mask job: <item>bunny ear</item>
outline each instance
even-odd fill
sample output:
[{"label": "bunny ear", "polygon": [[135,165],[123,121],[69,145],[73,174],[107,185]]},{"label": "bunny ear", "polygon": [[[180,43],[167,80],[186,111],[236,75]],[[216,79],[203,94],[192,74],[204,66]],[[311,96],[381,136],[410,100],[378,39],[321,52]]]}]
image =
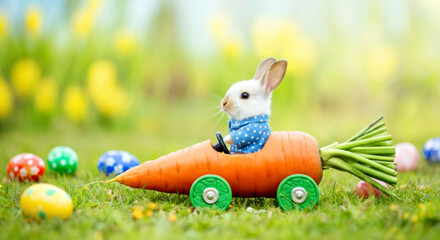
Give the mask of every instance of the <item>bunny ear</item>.
[{"label": "bunny ear", "polygon": [[272,57],[269,57],[260,62],[259,66],[258,66],[255,74],[253,79],[258,79],[256,80],[262,79],[263,75],[266,73],[270,66],[270,65],[276,61],[276,59]]},{"label": "bunny ear", "polygon": [[287,60],[280,60],[271,64],[269,69],[264,75],[261,81],[261,84],[265,92],[266,97],[268,97],[273,90],[280,84],[285,74],[287,67]]}]

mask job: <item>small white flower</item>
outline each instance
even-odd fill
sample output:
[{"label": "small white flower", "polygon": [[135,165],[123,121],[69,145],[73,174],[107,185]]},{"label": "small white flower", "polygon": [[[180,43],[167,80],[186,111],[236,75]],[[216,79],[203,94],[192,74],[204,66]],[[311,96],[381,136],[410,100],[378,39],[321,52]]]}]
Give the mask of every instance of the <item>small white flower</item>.
[{"label": "small white flower", "polygon": [[130,162],[132,158],[129,154],[125,153],[123,153],[122,156],[122,162],[127,163],[129,163]]},{"label": "small white flower", "polygon": [[106,160],[106,165],[109,166],[113,166],[113,165],[115,162],[114,158],[110,157],[109,156]]},{"label": "small white flower", "polygon": [[74,165],[74,161],[73,158],[70,158],[69,163],[69,165]]},{"label": "small white flower", "polygon": [[20,169],[20,173],[21,177],[26,177],[27,175],[27,170],[25,168],[21,168],[23,169]]},{"label": "small white flower", "polygon": [[66,165],[66,162],[63,158],[60,162],[60,163],[62,166]]},{"label": "small white flower", "polygon": [[262,143],[259,143],[259,145],[262,145]]},{"label": "small white flower", "polygon": [[18,163],[18,162],[20,159],[20,157],[18,156],[16,156],[12,159],[13,163]]},{"label": "small white flower", "polygon": [[251,136],[251,139],[254,139],[254,136]]},{"label": "small white flower", "polygon": [[241,132],[239,132],[237,133],[241,135]]},{"label": "small white flower", "polygon": [[11,179],[15,178],[15,174],[12,172],[9,173],[10,178],[13,178]]},{"label": "small white flower", "polygon": [[56,154],[56,158],[58,158],[62,157],[62,153],[61,152],[57,152]]},{"label": "small white flower", "polygon": [[39,165],[43,167],[45,166],[44,162],[41,160],[39,160]]},{"label": "small white flower", "polygon": [[35,155],[28,153],[24,154],[23,155],[24,160],[25,159],[30,158],[34,158]]},{"label": "small white flower", "polygon": [[117,151],[111,150],[113,151],[109,151],[108,154],[111,155],[117,155]]},{"label": "small white flower", "polygon": [[259,137],[257,137],[256,140],[259,140]]},{"label": "small white flower", "polygon": [[238,140],[238,137],[236,137],[236,140]]},{"label": "small white flower", "polygon": [[32,166],[34,164],[33,160],[28,160],[28,162],[27,162],[29,166]]},{"label": "small white flower", "polygon": [[40,171],[36,166],[32,166],[30,169],[31,173],[31,175],[38,175],[39,171]]},{"label": "small white flower", "polygon": [[245,134],[245,137],[249,136],[247,135],[249,134]]},{"label": "small white flower", "polygon": [[114,172],[115,174],[119,174],[123,172],[123,165],[121,164],[119,164],[114,167]]},{"label": "small white flower", "polygon": [[57,166],[57,165],[54,161],[52,164],[52,168],[54,168],[54,170]]},{"label": "small white flower", "polygon": [[250,131],[249,127],[248,129],[247,127],[247,131]]},{"label": "small white flower", "polygon": [[15,166],[14,168],[14,172],[18,172],[19,168],[18,170],[18,166]]},{"label": "small white flower", "polygon": [[252,131],[255,133],[256,133],[256,130]]}]

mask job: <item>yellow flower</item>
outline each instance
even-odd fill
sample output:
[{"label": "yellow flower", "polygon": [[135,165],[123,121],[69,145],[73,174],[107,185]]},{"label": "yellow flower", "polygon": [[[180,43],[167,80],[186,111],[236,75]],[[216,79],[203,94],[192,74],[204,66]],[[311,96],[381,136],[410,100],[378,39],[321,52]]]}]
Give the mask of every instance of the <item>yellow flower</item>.
[{"label": "yellow flower", "polygon": [[367,62],[367,69],[369,74],[373,80],[378,81],[382,81],[392,76],[396,69],[397,63],[397,57],[394,49],[388,46],[382,46],[372,51],[368,57]]},{"label": "yellow flower", "polygon": [[8,30],[8,22],[5,16],[1,13],[0,14],[0,39],[6,36],[7,36]]},{"label": "yellow flower", "polygon": [[116,48],[117,53],[123,56],[126,56],[132,53],[133,53],[137,46],[135,45],[137,45],[135,37],[131,34],[127,32],[118,32],[115,37],[114,44],[115,50]]},{"label": "yellow flower", "polygon": [[25,22],[25,30],[28,35],[32,37],[38,36],[40,33],[42,27],[43,21],[43,17],[40,10],[37,8],[32,7],[27,10]]},{"label": "yellow flower", "polygon": [[289,71],[299,75],[303,75],[311,72],[317,61],[317,50],[312,41],[298,30],[295,23],[288,19],[259,18],[255,21],[252,27],[252,41],[259,58],[265,58],[269,56],[275,56],[281,58],[286,58],[289,62]]},{"label": "yellow flower", "polygon": [[75,122],[83,122],[88,112],[88,102],[85,94],[83,90],[83,89],[78,86],[71,86],[69,87],[68,87],[65,93],[63,100],[63,107],[66,114],[69,119]]},{"label": "yellow flower", "polygon": [[57,84],[55,80],[51,78],[45,78],[47,79],[43,79],[41,83],[37,86],[34,97],[35,101],[35,105],[38,110],[43,113],[46,114],[53,112],[54,108],[55,108],[58,96],[58,88]]},{"label": "yellow flower", "polygon": [[140,206],[136,206],[135,208],[134,206],[133,212],[132,214],[133,218],[138,219],[143,217],[143,212],[141,207]]},{"label": "yellow flower", "polygon": [[242,53],[243,47],[242,42],[237,38],[228,38],[230,39],[226,40],[225,41],[222,45],[224,55],[229,58],[234,59],[238,58]]},{"label": "yellow flower", "polygon": [[415,223],[416,222],[420,219],[419,218],[417,215],[413,215],[411,221]]},{"label": "yellow flower", "polygon": [[154,214],[153,213],[151,210],[147,210],[145,213],[145,216],[150,217]]},{"label": "yellow flower", "polygon": [[282,54],[283,49],[293,44],[297,33],[296,27],[292,21],[285,19],[261,18],[256,20],[253,24],[252,29],[252,41],[255,48],[257,54],[260,58],[262,57],[273,56],[278,54]]},{"label": "yellow flower", "polygon": [[35,85],[36,85],[40,78],[41,70],[37,62],[32,59],[21,59],[14,64],[11,71],[11,78],[12,84],[15,89],[19,98],[25,98],[29,96],[34,90]]},{"label": "yellow flower", "polygon": [[295,42],[292,42],[286,50],[285,58],[289,61],[289,70],[294,73],[300,75],[304,75],[311,72],[316,64],[318,55],[317,50],[314,44],[310,40],[305,37],[298,37]]},{"label": "yellow flower", "polygon": [[396,211],[398,208],[399,207],[395,204],[391,204],[390,206],[390,210],[392,211]]},{"label": "yellow flower", "polygon": [[13,104],[12,95],[8,85],[7,84],[2,78],[1,76],[0,78],[0,120],[3,119],[5,119],[9,114],[13,106]]},{"label": "yellow flower", "polygon": [[170,213],[168,217],[168,218],[170,222],[174,222],[178,219],[177,218],[175,211],[174,211],[170,212]]},{"label": "yellow flower", "polygon": [[150,202],[149,204],[149,208],[153,210],[154,210],[158,207],[157,206],[154,202]]},{"label": "yellow flower", "polygon": [[103,88],[107,89],[108,88],[113,88],[117,83],[117,72],[116,68],[113,63],[107,60],[100,60],[95,62],[90,66],[87,77],[87,87],[89,92],[93,98],[97,97],[103,92]]},{"label": "yellow flower", "polygon": [[227,35],[229,34],[230,24],[229,19],[225,16],[220,16],[220,15],[212,18],[210,22],[210,28],[213,35],[219,42],[222,42]]},{"label": "yellow flower", "polygon": [[92,64],[88,72],[87,83],[88,91],[94,104],[101,114],[108,117],[121,117],[125,115],[131,105],[128,93],[117,85],[117,76],[116,69],[112,62],[105,60],[101,60]]},{"label": "yellow flower", "polygon": [[92,28],[94,21],[94,15],[92,15],[92,12],[87,9],[82,8],[82,9],[77,10],[74,14],[72,26],[72,28],[74,35],[78,38],[83,38],[88,36]]}]

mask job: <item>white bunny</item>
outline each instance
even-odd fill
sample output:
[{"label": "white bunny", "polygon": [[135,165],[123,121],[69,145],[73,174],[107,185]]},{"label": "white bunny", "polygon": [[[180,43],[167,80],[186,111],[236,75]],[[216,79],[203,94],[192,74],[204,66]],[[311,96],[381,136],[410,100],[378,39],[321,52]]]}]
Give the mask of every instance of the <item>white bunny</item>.
[{"label": "white bunny", "polygon": [[270,128],[268,123],[270,113],[272,92],[281,82],[285,74],[287,66],[287,60],[282,60],[276,61],[276,59],[271,57],[264,60],[260,63],[253,79],[238,82],[232,85],[226,94],[221,103],[222,110],[230,117],[229,124],[229,135],[225,136],[224,141],[231,144],[231,152],[236,153],[249,153],[258,151],[262,149],[267,139],[270,135]]}]

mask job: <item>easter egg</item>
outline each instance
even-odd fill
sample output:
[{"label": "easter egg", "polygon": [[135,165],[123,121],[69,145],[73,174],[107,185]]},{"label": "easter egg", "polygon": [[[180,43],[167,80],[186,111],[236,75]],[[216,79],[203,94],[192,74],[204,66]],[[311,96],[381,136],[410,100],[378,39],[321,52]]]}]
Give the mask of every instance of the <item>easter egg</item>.
[{"label": "easter egg", "polygon": [[138,159],[133,155],[124,151],[115,150],[104,153],[99,159],[98,162],[98,168],[101,174],[108,176],[111,175],[117,175],[126,171],[131,168],[139,165]]},{"label": "easter egg", "polygon": [[397,165],[396,166],[396,170],[399,172],[409,171],[413,170],[417,167],[419,160],[419,153],[417,149],[414,145],[410,143],[404,142],[405,143],[400,143],[395,146],[395,151],[396,155],[394,161]]},{"label": "easter egg", "polygon": [[20,201],[20,206],[22,210],[25,215],[30,216],[36,219],[48,219],[58,217],[61,219],[66,219],[70,217],[73,211],[73,203],[71,197],[62,189],[56,186],[50,184],[44,183],[38,183],[40,184],[35,184],[29,187],[22,193]]},{"label": "easter egg", "polygon": [[423,149],[423,155],[426,160],[430,162],[436,163],[440,162],[440,138],[434,138],[430,139],[424,144]]},{"label": "easter egg", "polygon": [[49,168],[50,169],[57,172],[71,174],[75,172],[77,168],[78,162],[78,157],[75,151],[69,147],[63,146],[59,146],[54,148],[53,148],[48,155],[47,159]]},{"label": "easter egg", "polygon": [[[366,197],[375,196],[376,198],[382,196],[382,193],[376,188],[372,186],[364,181],[360,181],[355,187],[355,191],[356,195],[361,198]],[[379,183],[383,186],[387,188],[389,187],[383,182],[375,179],[374,180]]]},{"label": "easter egg", "polygon": [[43,160],[37,156],[33,154],[27,153],[22,153],[24,154],[19,154],[13,157],[10,161],[7,167],[7,171],[8,175],[11,179],[16,179],[20,181],[28,180],[31,181],[37,181],[43,176],[45,169],[45,165]]}]

